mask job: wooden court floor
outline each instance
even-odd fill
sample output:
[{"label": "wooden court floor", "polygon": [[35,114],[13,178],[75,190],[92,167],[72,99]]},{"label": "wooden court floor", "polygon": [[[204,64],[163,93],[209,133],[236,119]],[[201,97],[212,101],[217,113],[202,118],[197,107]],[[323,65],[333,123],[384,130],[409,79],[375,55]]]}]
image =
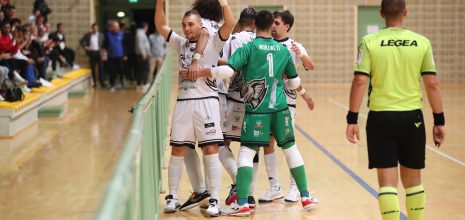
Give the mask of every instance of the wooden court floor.
[{"label": "wooden court floor", "polygon": [[[376,171],[368,169],[365,133],[364,129],[368,108],[362,108],[359,121],[362,139],[358,145],[351,145],[345,138],[345,117],[348,107],[348,98],[350,85],[316,85],[310,84],[305,86],[311,93],[316,106],[314,111],[309,112],[300,98],[298,104],[296,138],[297,144],[304,159],[307,170],[309,189],[312,194],[320,200],[320,205],[317,209],[310,212],[302,212],[300,204],[287,204],[283,200],[264,205],[258,204],[256,213],[249,219],[325,219],[348,219],[367,220],[380,219],[377,202],[377,182]],[[423,172],[423,183],[426,191],[427,201],[425,219],[437,219],[452,220],[465,219],[465,85],[442,85],[444,107],[446,116],[446,129],[447,133],[446,142],[440,149],[436,149],[431,139],[432,134],[432,114],[429,106],[426,102],[424,110],[427,134],[426,168]],[[197,207],[192,210],[170,214],[162,214],[160,219],[201,219],[205,218],[204,212]],[[268,185],[263,156],[261,157],[259,175],[255,192],[256,199],[266,192]],[[289,185],[289,172],[282,153],[278,149],[279,175],[283,190],[286,192]],[[179,192],[181,203],[185,201],[192,191],[185,169]],[[230,178],[223,169],[222,190],[222,206],[229,190]],[[405,192],[399,184],[399,191],[402,213],[406,215],[405,204]],[[167,190],[167,171],[165,168],[163,183]],[[232,146],[233,153],[237,156],[238,150],[238,143]],[[169,146],[166,151],[165,164],[169,161]],[[161,194],[160,198],[162,202],[160,209],[164,206],[163,200],[166,194]],[[231,217],[218,217],[222,219],[235,219]]]}]

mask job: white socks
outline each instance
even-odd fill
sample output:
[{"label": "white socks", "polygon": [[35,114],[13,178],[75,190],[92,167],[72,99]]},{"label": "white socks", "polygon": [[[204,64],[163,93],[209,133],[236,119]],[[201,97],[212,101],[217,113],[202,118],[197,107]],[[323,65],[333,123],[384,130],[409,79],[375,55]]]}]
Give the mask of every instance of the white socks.
[{"label": "white socks", "polygon": [[194,191],[199,193],[203,193],[205,190],[205,184],[202,171],[199,157],[197,153],[194,149],[189,148],[186,153],[185,158],[184,156],[184,161],[186,168],[193,190]]},{"label": "white socks", "polygon": [[271,187],[278,186],[280,186],[279,177],[278,179],[277,170],[277,163],[276,152],[272,152],[274,153],[266,154],[264,155],[265,159],[266,169],[268,176],[269,182]]},{"label": "white socks", "polygon": [[203,158],[204,167],[206,172],[206,176],[210,185],[210,188],[211,198],[219,200],[220,187],[221,183],[221,173],[222,169],[220,160],[219,159],[219,154],[217,153],[218,154],[204,155]]},{"label": "white socks", "polygon": [[237,164],[237,162],[235,159],[233,154],[229,148],[229,147],[224,146],[220,146],[219,149],[219,158],[222,164],[230,176],[233,182],[233,184],[236,184]]},{"label": "white socks", "polygon": [[172,197],[177,198],[177,193],[182,175],[183,169],[183,165],[184,157],[180,157],[171,155],[168,167],[168,176],[169,194],[174,196]]}]

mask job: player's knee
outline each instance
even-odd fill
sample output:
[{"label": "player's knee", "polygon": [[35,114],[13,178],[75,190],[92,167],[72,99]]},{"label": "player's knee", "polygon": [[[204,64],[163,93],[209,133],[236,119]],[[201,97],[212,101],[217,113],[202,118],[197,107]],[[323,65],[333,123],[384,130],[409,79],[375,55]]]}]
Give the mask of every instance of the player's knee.
[{"label": "player's knee", "polygon": [[400,174],[402,183],[405,189],[406,188],[407,188],[419,185],[421,184],[421,169],[413,169],[402,166],[400,168]]},{"label": "player's knee", "polygon": [[238,167],[253,167],[253,160],[256,153],[256,151],[247,147],[241,147],[239,152],[238,161]]},{"label": "player's knee", "polygon": [[265,147],[264,148],[264,153],[265,155],[268,154],[274,153],[275,149],[274,144],[273,145],[270,141],[270,145],[269,145]]},{"label": "player's knee", "polygon": [[172,147],[171,154],[171,155],[176,156],[185,156],[186,150],[187,152],[187,147]]},{"label": "player's knee", "polygon": [[219,151],[218,145],[209,145],[202,147],[202,152],[206,155],[210,155],[218,153]]},{"label": "player's knee", "polygon": [[304,162],[302,157],[296,145],[294,145],[286,149],[283,149],[284,154],[286,158],[286,161],[290,169],[295,168],[304,165]]}]

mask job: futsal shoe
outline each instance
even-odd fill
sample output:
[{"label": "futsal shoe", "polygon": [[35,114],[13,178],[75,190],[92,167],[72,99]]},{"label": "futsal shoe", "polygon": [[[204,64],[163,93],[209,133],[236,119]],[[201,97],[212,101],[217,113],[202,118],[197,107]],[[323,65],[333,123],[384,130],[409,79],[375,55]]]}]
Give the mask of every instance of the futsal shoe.
[{"label": "futsal shoe", "polygon": [[304,210],[310,210],[316,207],[319,203],[317,199],[312,197],[311,198],[307,197],[302,197],[301,200],[302,205]]},{"label": "futsal shoe", "polygon": [[256,208],[256,202],[254,197],[253,196],[249,196],[248,199],[249,208],[251,212],[254,212]]},{"label": "futsal shoe", "polygon": [[223,215],[232,216],[246,217],[250,215],[251,213],[251,211],[249,207],[249,204],[245,204],[241,206],[237,203],[232,203],[227,209],[223,211]]},{"label": "futsal shoe", "polygon": [[166,203],[166,207],[165,205],[164,212],[167,213],[173,213],[177,211],[180,207],[180,204],[178,203],[178,199],[173,197],[173,195],[168,195],[165,197]]},{"label": "futsal shoe", "polygon": [[230,191],[227,198],[226,197],[225,203],[226,205],[230,205],[235,202],[237,202],[237,197],[236,186],[237,185],[233,184],[232,183]]},{"label": "futsal shoe", "polygon": [[286,202],[290,202],[292,203],[297,202],[300,197],[300,193],[296,185],[291,185],[289,189],[288,193],[284,200]]},{"label": "futsal shoe", "polygon": [[208,192],[201,193],[193,192],[187,201],[181,205],[180,209],[181,211],[185,211],[194,207],[199,206],[201,201],[209,197],[210,196],[208,193]]},{"label": "futsal shoe", "polygon": [[259,202],[262,203],[268,203],[273,201],[276,200],[283,198],[284,196],[283,194],[280,186],[273,186],[268,189],[268,190],[263,196],[259,198]]},{"label": "futsal shoe", "polygon": [[205,199],[203,199],[200,203],[200,208],[205,209],[207,209],[209,207],[209,203],[210,193],[207,191],[206,191],[203,193],[205,197]]},{"label": "futsal shoe", "polygon": [[206,211],[206,215],[210,217],[216,217],[220,215],[221,215],[221,210],[217,199],[209,199],[209,206],[207,210]]}]

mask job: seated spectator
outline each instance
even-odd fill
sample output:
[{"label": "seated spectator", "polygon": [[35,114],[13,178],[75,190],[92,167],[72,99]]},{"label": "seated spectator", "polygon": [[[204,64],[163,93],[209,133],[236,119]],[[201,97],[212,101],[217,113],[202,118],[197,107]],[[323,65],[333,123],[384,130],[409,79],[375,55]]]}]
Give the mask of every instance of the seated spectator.
[{"label": "seated spectator", "polygon": [[[56,45],[53,49],[54,55],[55,56],[52,60],[52,67],[55,71],[56,67],[57,61],[60,62],[58,55],[59,56],[60,55],[64,57],[68,65],[68,67],[75,69],[79,68],[80,67],[74,64],[75,58],[75,54],[74,50],[70,49],[71,48],[66,47],[66,41],[64,33],[64,24],[62,23],[58,23],[57,26],[57,31],[50,34],[49,37]],[[63,66],[63,63],[60,63],[61,66]]]}]

